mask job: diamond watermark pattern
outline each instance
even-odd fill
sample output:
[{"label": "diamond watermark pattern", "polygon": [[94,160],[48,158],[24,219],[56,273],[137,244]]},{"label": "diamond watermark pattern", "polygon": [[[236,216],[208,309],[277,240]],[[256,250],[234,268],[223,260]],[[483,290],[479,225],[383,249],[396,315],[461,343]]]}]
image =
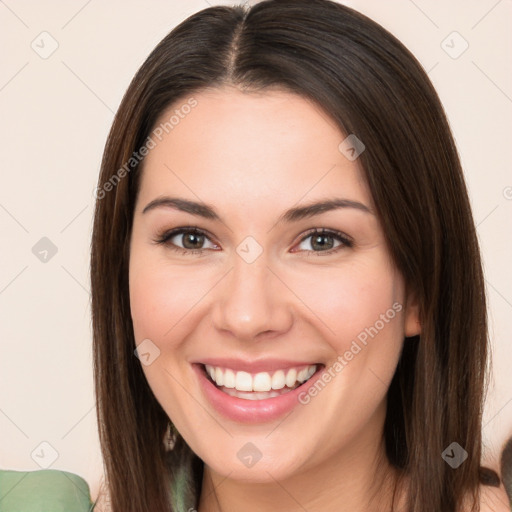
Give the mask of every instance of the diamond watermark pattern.
[{"label": "diamond watermark pattern", "polygon": [[46,31],[42,31],[31,43],[31,48],[43,59],[47,59],[58,49],[59,45],[57,41],[51,34]]},{"label": "diamond watermark pattern", "polygon": [[160,355],[160,350],[156,344],[149,339],[145,339],[135,348],[134,353],[144,366],[148,366],[152,364]]},{"label": "diamond watermark pattern", "polygon": [[442,453],[442,457],[445,461],[448,464],[454,469],[458,468],[468,457],[468,453],[456,442],[452,442]]},{"label": "diamond watermark pattern", "polygon": [[237,452],[237,456],[239,459],[246,467],[251,468],[262,458],[262,454],[260,450],[252,443],[248,442]]},{"label": "diamond watermark pattern", "polygon": [[245,261],[249,264],[253,262],[262,254],[263,250],[262,246],[251,236],[248,236],[238,245],[236,251],[239,255]]},{"label": "diamond watermark pattern", "polygon": [[339,150],[348,160],[353,161],[357,159],[365,150],[365,145],[355,134],[351,134],[343,140],[338,147]]},{"label": "diamond watermark pattern", "polygon": [[469,45],[467,41],[461,34],[456,31],[452,31],[441,43],[441,48],[453,59],[457,59],[468,49]]},{"label": "diamond watermark pattern", "polygon": [[41,262],[46,263],[57,253],[58,249],[52,241],[46,237],[42,237],[32,248],[32,252]]},{"label": "diamond watermark pattern", "polygon": [[42,441],[31,453],[31,457],[41,468],[46,469],[50,467],[57,459],[59,455],[57,451],[51,444],[46,441]]}]

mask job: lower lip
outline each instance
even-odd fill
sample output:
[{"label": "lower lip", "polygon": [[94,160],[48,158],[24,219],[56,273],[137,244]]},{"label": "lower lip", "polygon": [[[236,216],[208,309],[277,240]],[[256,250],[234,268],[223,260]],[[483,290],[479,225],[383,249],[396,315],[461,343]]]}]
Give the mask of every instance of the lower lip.
[{"label": "lower lip", "polygon": [[194,370],[198,375],[202,389],[208,400],[219,413],[234,421],[245,423],[259,423],[268,422],[279,418],[292,410],[298,405],[302,405],[298,399],[298,395],[308,390],[318,378],[323,369],[323,365],[319,367],[313,376],[307,381],[291,391],[279,396],[260,400],[249,400],[231,396],[218,389],[206,376],[203,365],[195,363],[193,365]]}]

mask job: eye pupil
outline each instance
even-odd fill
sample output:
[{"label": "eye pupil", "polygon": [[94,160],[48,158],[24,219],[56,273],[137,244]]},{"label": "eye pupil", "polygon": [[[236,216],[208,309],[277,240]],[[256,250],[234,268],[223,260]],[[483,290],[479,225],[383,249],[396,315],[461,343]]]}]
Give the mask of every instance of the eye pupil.
[{"label": "eye pupil", "polygon": [[[193,233],[188,233],[184,236],[183,241],[184,248],[195,249],[199,248],[202,243],[203,241],[204,243],[204,235]],[[192,241],[192,245],[188,247],[188,243],[191,239]],[[197,245],[194,245],[194,241],[195,241]]]},{"label": "eye pupil", "polygon": [[325,249],[326,247],[328,248],[332,248],[333,244],[332,242],[330,243],[322,243],[321,240],[324,239],[329,238],[332,240],[332,237],[328,235],[324,235],[320,234],[321,235],[317,235],[312,238],[312,246],[314,249],[316,244],[316,248]]}]

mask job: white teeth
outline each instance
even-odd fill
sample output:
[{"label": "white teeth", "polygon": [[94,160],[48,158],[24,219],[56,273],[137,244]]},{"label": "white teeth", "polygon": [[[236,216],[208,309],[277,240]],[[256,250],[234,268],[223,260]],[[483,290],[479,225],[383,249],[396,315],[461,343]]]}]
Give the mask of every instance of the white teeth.
[{"label": "white teeth", "polygon": [[223,373],[221,369],[217,367],[215,370],[215,380],[219,386],[222,386],[223,384]]},{"label": "white teeth", "polygon": [[236,381],[236,377],[235,373],[231,370],[230,369],[226,369],[224,373],[224,386],[228,388],[235,388]]},{"label": "white teeth", "polygon": [[285,374],[283,370],[277,370],[272,377],[271,385],[272,389],[277,390],[282,389],[285,385],[286,381],[285,378]]},{"label": "white teeth", "polygon": [[[236,373],[235,389],[242,391],[252,391],[252,375],[244,371],[240,371]],[[215,380],[219,386],[223,385],[218,383],[218,380]]]},{"label": "white teeth", "polygon": [[297,380],[302,383],[303,382],[309,377],[308,368],[304,368],[304,369],[298,372],[297,376]]},{"label": "white teeth", "polygon": [[252,384],[254,391],[271,391],[271,378],[268,372],[260,372],[254,376]]},{"label": "white teeth", "polygon": [[260,372],[254,375],[244,371],[238,371],[205,365],[207,372],[211,378],[219,387],[223,386],[235,390],[249,392],[274,392],[270,390],[280,390],[285,387],[292,388],[296,387],[306,381],[316,372],[317,366],[313,364],[298,371],[295,367],[288,370],[278,370],[274,372],[272,376],[269,372]]},{"label": "white teeth", "polygon": [[293,387],[297,379],[297,371],[294,369],[290,369],[292,370],[289,370],[286,376],[286,385],[289,387]]}]

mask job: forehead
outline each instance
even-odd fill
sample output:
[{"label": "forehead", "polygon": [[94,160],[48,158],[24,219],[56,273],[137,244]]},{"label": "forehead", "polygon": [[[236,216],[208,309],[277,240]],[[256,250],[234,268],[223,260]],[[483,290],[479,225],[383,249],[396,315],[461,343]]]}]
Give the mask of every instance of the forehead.
[{"label": "forehead", "polygon": [[339,149],[340,143],[346,138],[332,118],[315,103],[297,94],[280,90],[266,90],[262,92],[243,92],[233,87],[223,87],[218,89],[207,89],[183,98],[164,111],[154,127],[152,138],[155,144],[145,158],[140,187],[140,196],[148,200],[161,193],[179,192],[191,198],[231,201],[249,207],[251,198],[262,201],[268,199],[269,205],[284,201],[283,205],[319,197],[347,195],[370,204],[371,198],[357,160],[351,161]]}]

